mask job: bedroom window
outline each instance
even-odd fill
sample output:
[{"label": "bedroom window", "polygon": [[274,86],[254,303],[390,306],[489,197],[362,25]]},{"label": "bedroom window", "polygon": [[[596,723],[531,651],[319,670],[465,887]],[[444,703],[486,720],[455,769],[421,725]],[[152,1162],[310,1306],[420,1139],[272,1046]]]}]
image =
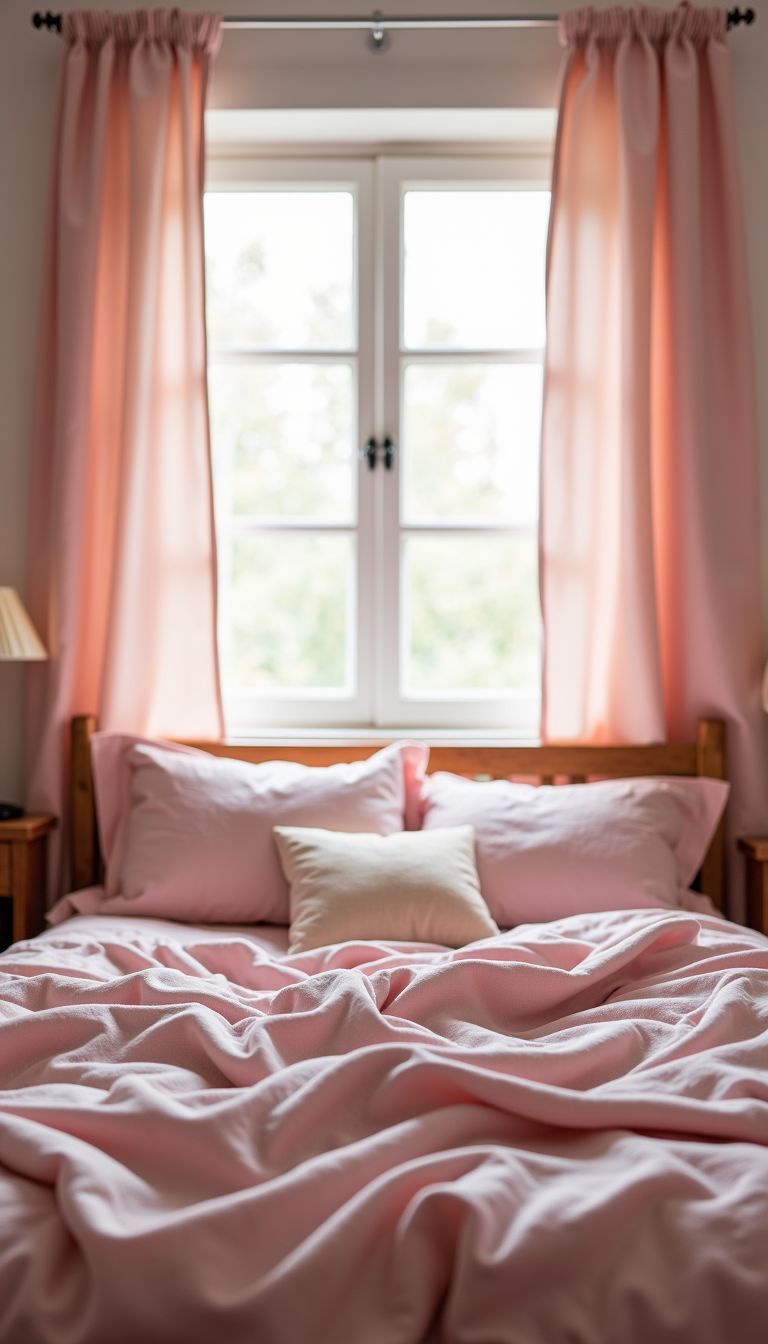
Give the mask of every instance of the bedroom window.
[{"label": "bedroom window", "polygon": [[212,163],[205,203],[210,405],[219,545],[220,646],[229,731],[246,733],[302,727],[482,728],[534,737],[538,727],[539,627],[536,554],[538,443],[544,327],[544,258],[549,199],[543,167],[526,160],[379,159],[262,160],[220,159]]}]

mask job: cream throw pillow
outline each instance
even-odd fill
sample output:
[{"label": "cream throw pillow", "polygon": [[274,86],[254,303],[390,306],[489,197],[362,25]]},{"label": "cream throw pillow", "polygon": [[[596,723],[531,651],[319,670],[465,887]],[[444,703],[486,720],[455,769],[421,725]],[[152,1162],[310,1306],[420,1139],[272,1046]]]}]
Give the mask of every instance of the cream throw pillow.
[{"label": "cream throw pillow", "polygon": [[387,836],[331,831],[322,829],[278,826],[273,831],[286,880],[290,887],[291,928],[289,952],[293,954],[326,945],[353,940],[420,941],[456,947],[499,933],[480,892],[474,857],[474,834],[472,826],[399,833]]}]

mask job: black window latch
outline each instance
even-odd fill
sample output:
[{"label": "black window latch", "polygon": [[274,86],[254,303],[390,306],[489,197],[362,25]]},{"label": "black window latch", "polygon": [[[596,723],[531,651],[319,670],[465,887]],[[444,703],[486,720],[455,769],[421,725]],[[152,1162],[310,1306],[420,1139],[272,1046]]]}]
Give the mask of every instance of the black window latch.
[{"label": "black window latch", "polygon": [[380,447],[373,436],[369,437],[360,451],[360,458],[366,460],[370,470],[374,470],[378,457],[382,459],[386,470],[391,470],[396,453],[396,446],[391,436],[387,435]]}]

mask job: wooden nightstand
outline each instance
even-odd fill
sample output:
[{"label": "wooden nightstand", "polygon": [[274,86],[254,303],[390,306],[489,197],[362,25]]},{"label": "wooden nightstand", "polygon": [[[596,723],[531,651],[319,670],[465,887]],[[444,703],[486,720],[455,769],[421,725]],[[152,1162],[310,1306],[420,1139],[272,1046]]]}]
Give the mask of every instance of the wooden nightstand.
[{"label": "wooden nightstand", "polygon": [[748,926],[768,935],[768,837],[741,837],[738,843],[740,848],[745,855],[746,869],[746,887],[747,903],[746,914]]},{"label": "wooden nightstand", "polygon": [[3,921],[13,941],[33,936],[43,930],[46,901],[47,852],[47,836],[56,823],[54,817],[49,815],[29,815],[12,821],[0,822],[0,903],[4,906],[11,902],[11,919]]}]

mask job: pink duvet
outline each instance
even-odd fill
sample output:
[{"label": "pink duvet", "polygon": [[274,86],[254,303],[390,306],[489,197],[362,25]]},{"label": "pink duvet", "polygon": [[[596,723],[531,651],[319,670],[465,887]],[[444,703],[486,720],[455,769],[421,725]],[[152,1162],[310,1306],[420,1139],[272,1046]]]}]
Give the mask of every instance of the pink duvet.
[{"label": "pink duvet", "polygon": [[305,1344],[626,1344],[763,1344],[768,1336],[768,941],[711,917],[647,910],[573,917],[548,926],[529,926],[459,951],[349,944],[288,959],[240,934],[206,933],[177,942],[167,926],[131,932],[76,919],[0,958],[0,1339],[3,1344]]}]

